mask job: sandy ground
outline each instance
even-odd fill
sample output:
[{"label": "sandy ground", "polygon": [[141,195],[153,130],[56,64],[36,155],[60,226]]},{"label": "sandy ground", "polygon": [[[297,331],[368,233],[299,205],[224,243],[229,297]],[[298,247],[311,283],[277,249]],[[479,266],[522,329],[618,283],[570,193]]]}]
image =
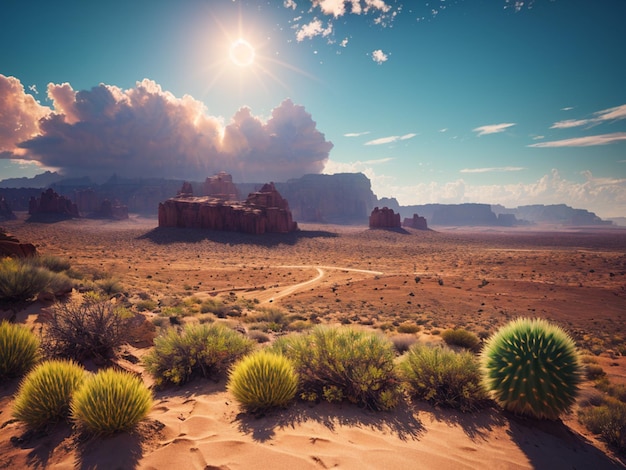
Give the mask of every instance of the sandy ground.
[{"label": "sandy ground", "polygon": [[[97,278],[111,276],[118,278],[129,298],[148,297],[163,303],[191,296],[237,296],[324,323],[354,324],[393,332],[398,325],[409,323],[421,326],[416,336],[425,341],[439,341],[438,332],[449,327],[462,327],[484,335],[518,316],[542,317],[556,322],[570,332],[584,352],[595,355],[613,382],[626,382],[626,363],[620,352],[626,348],[626,230],[575,228],[557,231],[552,227],[504,230],[453,228],[428,232],[370,230],[366,227],[302,225],[299,234],[261,236],[156,228],[156,220],[135,217],[123,222],[72,220],[50,224],[25,223],[22,219],[2,224],[21,240],[34,243],[41,252],[70,258],[73,269]],[[496,408],[466,415],[417,403],[390,412],[372,413],[347,405],[309,405],[301,403],[258,419],[243,414],[222,383],[195,381],[183,387],[156,391],[155,406],[148,419],[136,432],[102,440],[77,435],[69,425],[60,425],[46,435],[32,435],[11,418],[11,404],[17,381],[0,384],[0,468],[157,468],[239,469],[260,468],[436,468],[624,468],[624,464],[576,422],[575,409],[559,423],[538,423],[509,416]],[[33,321],[43,306],[35,304],[19,314],[20,321]],[[591,384],[585,383],[582,396],[591,394]]]}]

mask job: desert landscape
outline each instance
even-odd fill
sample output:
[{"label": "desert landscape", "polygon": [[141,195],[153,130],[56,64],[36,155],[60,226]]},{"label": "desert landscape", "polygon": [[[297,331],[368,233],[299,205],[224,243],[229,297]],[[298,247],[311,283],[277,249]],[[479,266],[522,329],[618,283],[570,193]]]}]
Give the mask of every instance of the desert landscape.
[{"label": "desert landscape", "polygon": [[[461,327],[485,339],[509,320],[520,317],[545,318],[569,332],[580,351],[602,367],[611,383],[626,384],[626,231],[617,228],[553,227],[483,228],[479,227],[381,230],[358,226],[300,224],[300,231],[284,234],[251,235],[238,233],[158,227],[156,220],[133,215],[125,221],[72,219],[54,223],[26,222],[24,213],[16,220],[3,223],[5,229],[21,241],[33,243],[39,252],[68,259],[73,270],[83,275],[78,284],[108,279],[112,296],[145,316],[154,330],[124,346],[119,364],[141,376],[148,386],[155,383],[140,365],[153,336],[172,322],[221,322],[265,343],[290,331],[303,331],[315,324],[340,324],[381,331],[389,337],[428,343],[440,343],[442,330]],[[23,424],[11,418],[13,397],[20,382],[14,378],[0,387],[0,468],[195,468],[200,469],[283,468],[623,468],[625,459],[578,422],[576,410],[597,393],[593,381],[585,380],[575,408],[560,421],[537,421],[504,412],[495,405],[471,414],[409,400],[390,411],[370,411],[351,404],[297,402],[284,410],[274,410],[260,417],[245,412],[226,388],[225,381],[197,379],[184,385],[154,389],[155,406],[135,431],[104,438],[87,437],[63,423],[44,433],[28,432]],[[34,301],[17,312],[16,321],[40,330],[40,317],[51,303]],[[288,320],[280,327],[249,322],[256,309],[280,310]],[[219,314],[193,310],[208,298],[226,307]]]}]

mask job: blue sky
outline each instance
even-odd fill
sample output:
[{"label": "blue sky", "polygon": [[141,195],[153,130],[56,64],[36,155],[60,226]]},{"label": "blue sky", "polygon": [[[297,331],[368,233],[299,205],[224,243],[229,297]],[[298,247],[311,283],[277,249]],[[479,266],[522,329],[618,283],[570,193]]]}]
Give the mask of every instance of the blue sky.
[{"label": "blue sky", "polygon": [[202,180],[211,172],[226,169],[238,180],[272,179],[277,181],[309,172],[364,171],[378,196],[396,197],[401,204],[480,202],[507,205],[564,203],[594,211],[602,217],[626,216],[626,67],[623,52],[626,41],[626,3],[622,0],[473,0],[387,1],[380,0],[248,1],[214,0],[103,2],[6,0],[0,20],[0,38],[5,46],[0,54],[0,178],[33,175],[52,167],[71,174],[171,176]]}]

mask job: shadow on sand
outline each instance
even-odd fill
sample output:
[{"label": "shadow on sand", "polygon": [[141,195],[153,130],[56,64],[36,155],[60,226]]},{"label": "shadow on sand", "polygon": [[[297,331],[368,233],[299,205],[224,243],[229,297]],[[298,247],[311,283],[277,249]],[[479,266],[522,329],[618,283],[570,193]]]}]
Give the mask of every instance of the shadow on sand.
[{"label": "shadow on sand", "polygon": [[317,230],[313,231],[299,231],[288,233],[268,233],[260,235],[256,235],[236,232],[218,231],[203,229],[156,227],[138,238],[141,239],[148,239],[157,244],[164,245],[175,243],[198,243],[204,241],[211,241],[217,243],[235,245],[252,245],[268,247],[272,247],[280,245],[295,245],[299,240],[315,238],[336,238],[338,234],[331,232]]},{"label": "shadow on sand", "polygon": [[362,409],[350,404],[337,405],[324,402],[312,405],[300,402],[285,410],[274,410],[260,417],[249,413],[242,412],[237,415],[237,421],[240,432],[251,435],[254,440],[260,442],[265,442],[272,439],[275,434],[275,429],[291,428],[308,421],[319,423],[334,432],[338,426],[345,426],[374,429],[383,432],[390,432],[402,440],[417,439],[424,433],[425,429],[414,411],[409,405],[405,404],[400,405],[391,412],[375,412]]}]

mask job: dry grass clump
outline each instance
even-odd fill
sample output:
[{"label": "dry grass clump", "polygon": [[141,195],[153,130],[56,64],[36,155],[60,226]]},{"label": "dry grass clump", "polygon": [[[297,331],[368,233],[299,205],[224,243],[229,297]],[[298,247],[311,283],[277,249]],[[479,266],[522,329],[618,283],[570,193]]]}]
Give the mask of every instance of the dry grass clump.
[{"label": "dry grass clump", "polygon": [[69,277],[64,273],[51,271],[45,267],[41,267],[31,258],[4,258],[0,260],[0,301],[5,302],[18,302],[30,300],[40,295],[59,296],[68,294],[72,289],[73,283]]},{"label": "dry grass clump", "polygon": [[83,299],[64,303],[56,303],[51,309],[51,313],[43,331],[42,348],[49,357],[60,357],[71,358],[81,362],[90,358],[106,361],[114,357],[117,349],[126,341],[131,317],[128,311],[114,304],[95,295],[85,295]]},{"label": "dry grass clump", "polygon": [[481,342],[478,336],[472,332],[461,328],[456,329],[448,329],[441,332],[441,337],[445,343],[451,346],[456,346],[464,348],[474,352],[478,352],[481,346]]}]

